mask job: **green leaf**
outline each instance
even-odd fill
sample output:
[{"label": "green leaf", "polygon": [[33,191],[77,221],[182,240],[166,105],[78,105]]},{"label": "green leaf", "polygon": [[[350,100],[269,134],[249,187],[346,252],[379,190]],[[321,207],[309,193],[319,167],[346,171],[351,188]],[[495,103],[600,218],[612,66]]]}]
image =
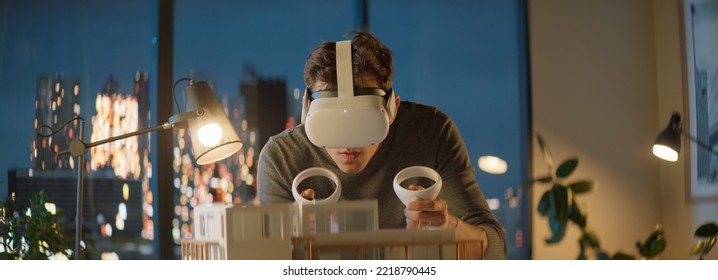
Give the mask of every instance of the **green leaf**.
[{"label": "green leaf", "polygon": [[[550,195],[549,198],[550,205],[548,215],[549,223],[549,227],[552,232],[552,237],[546,240],[546,244],[552,244],[557,243],[563,239],[567,226],[567,219],[559,219],[556,212],[557,210],[556,203],[554,195]],[[551,193],[555,193],[555,188],[551,190]]]},{"label": "green leaf", "polygon": [[598,260],[607,260],[609,259],[608,255],[604,252],[603,251],[600,251],[596,252],[597,261]]},{"label": "green leaf", "polygon": [[579,194],[595,190],[596,186],[595,182],[591,180],[583,180],[585,181],[581,181],[569,184],[568,186],[575,194]]},{"label": "green leaf", "polygon": [[585,237],[588,243],[592,248],[596,249],[600,248],[600,243],[597,237],[593,232],[588,231],[585,233]]},{"label": "green leaf", "polygon": [[576,158],[572,158],[565,161],[557,168],[556,173],[556,177],[559,178],[563,178],[567,177],[574,171],[578,164],[578,159]]},{"label": "green leaf", "polygon": [[635,244],[638,250],[640,255],[642,256],[646,256],[648,254],[646,248],[644,248],[643,244],[641,244],[638,240]]},{"label": "green leaf", "polygon": [[639,246],[639,250],[641,253],[641,255],[647,258],[654,258],[665,250],[666,242],[664,236],[664,232],[660,226],[656,228],[642,245],[638,241],[636,246]]},{"label": "green leaf", "polygon": [[551,190],[544,192],[539,202],[537,210],[542,216],[546,216],[548,213],[550,206],[550,202]]},{"label": "green leaf", "polygon": [[659,255],[664,251],[666,246],[666,242],[664,239],[660,239],[650,244],[648,252],[649,252],[648,256],[646,257],[650,258],[653,258]]},{"label": "green leaf", "polygon": [[546,175],[548,176],[533,179],[521,185],[521,188],[524,189],[531,187],[534,184],[538,182],[543,183],[548,183],[552,182],[552,178],[550,175]]},{"label": "green leaf", "polygon": [[704,246],[703,253],[705,255],[707,255],[714,246],[716,243],[716,236],[711,236],[706,242]]},{"label": "green leaf", "polygon": [[550,173],[553,167],[553,160],[548,146],[540,134],[537,134],[536,137],[542,152],[543,157],[548,167],[549,173]]},{"label": "green leaf", "polygon": [[635,257],[633,256],[619,251],[615,254],[614,255],[612,259],[617,260],[635,260]]},{"label": "green leaf", "polygon": [[550,227],[552,231],[552,237],[546,240],[547,245],[548,244],[552,244],[560,242],[563,238],[565,234],[567,226],[567,225],[566,221],[561,221],[557,220],[550,215],[549,216],[549,221]]},{"label": "green leaf", "polygon": [[556,218],[564,223],[566,223],[568,219],[568,195],[567,188],[563,186],[557,184],[552,187],[552,192],[554,200],[554,206],[556,210],[555,215],[556,213]]},{"label": "green leaf", "polygon": [[585,251],[586,243],[582,237],[579,241],[578,240],[580,250],[578,255],[577,260],[586,260],[587,258],[585,254]]},{"label": "green leaf", "polygon": [[646,240],[644,244],[644,246],[648,247],[649,245],[650,244],[654,242],[658,239],[662,232],[659,230],[654,230],[656,231],[652,232]]},{"label": "green leaf", "polygon": [[701,240],[700,240],[695,244],[694,244],[690,251],[690,255],[697,255],[702,253],[704,246],[704,242]]},{"label": "green leaf", "polygon": [[569,210],[569,219],[572,221],[581,228],[585,228],[586,224],[586,219],[576,201],[574,200],[571,205],[571,206]]},{"label": "green leaf", "polygon": [[702,225],[695,231],[694,236],[699,237],[709,237],[714,236],[718,234],[718,225],[715,224],[717,223],[707,223]]}]

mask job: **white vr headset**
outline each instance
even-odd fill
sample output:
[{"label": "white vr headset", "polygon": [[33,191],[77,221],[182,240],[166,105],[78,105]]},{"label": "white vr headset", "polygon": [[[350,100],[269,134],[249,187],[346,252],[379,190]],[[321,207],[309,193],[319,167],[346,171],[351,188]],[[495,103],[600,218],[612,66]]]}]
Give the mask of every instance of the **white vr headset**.
[{"label": "white vr headset", "polygon": [[303,106],[301,122],[305,124],[306,132],[310,141],[317,146],[329,148],[356,148],[369,146],[377,144],[384,140],[389,130],[390,120],[394,115],[396,108],[394,90],[387,93],[380,89],[354,89],[351,44],[351,40],[336,42],[337,91],[321,91],[313,93],[307,88],[303,97]]}]

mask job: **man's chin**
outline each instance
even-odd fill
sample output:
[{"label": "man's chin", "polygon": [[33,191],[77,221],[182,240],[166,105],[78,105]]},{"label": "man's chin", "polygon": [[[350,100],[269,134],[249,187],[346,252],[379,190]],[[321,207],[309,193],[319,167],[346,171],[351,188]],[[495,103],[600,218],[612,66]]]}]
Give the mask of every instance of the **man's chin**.
[{"label": "man's chin", "polygon": [[339,166],[340,170],[342,170],[344,173],[353,174],[357,173],[363,170],[364,168],[360,166],[354,165],[347,165],[343,164]]}]

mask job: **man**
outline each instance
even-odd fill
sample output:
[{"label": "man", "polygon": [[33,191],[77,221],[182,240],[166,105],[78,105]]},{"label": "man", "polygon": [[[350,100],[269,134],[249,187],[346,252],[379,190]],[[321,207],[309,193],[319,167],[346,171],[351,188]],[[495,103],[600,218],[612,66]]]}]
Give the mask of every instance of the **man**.
[{"label": "man", "polygon": [[[470,162],[467,150],[456,127],[449,117],[436,108],[400,100],[398,96],[386,95],[395,97],[385,102],[393,102],[397,108],[390,117],[391,126],[386,137],[379,143],[363,147],[331,148],[318,147],[310,141],[304,123],[270,138],[260,153],[258,167],[258,190],[261,203],[294,201],[291,189],[293,179],[299,172],[312,167],[324,167],[337,174],[342,185],[341,199],[377,199],[379,208],[379,228],[415,228],[429,226],[456,229],[456,239],[483,240],[483,247],[475,243],[468,244],[469,257],[476,258],[483,256],[487,259],[505,259],[505,237],[500,225],[488,206],[474,178],[474,169]],[[354,88],[358,90],[365,89],[380,89],[387,93],[392,92],[393,65],[391,51],[371,33],[358,31],[352,33],[351,47]],[[443,187],[437,199],[433,200],[414,201],[406,206],[400,201],[393,190],[393,179],[398,172],[407,167],[417,165],[426,166],[438,171],[443,181]],[[304,72],[306,86],[309,93],[337,89],[336,42],[324,42],[314,49],[306,61]],[[322,193],[320,188],[302,192],[303,197],[311,198]],[[313,102],[305,98],[304,106],[309,108]]]}]

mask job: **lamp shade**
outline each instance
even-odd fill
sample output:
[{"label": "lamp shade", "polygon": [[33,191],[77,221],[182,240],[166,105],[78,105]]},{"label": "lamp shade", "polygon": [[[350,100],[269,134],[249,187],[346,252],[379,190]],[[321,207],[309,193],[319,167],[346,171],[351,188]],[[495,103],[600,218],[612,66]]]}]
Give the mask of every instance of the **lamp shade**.
[{"label": "lamp shade", "polygon": [[192,142],[193,153],[197,164],[202,165],[221,160],[237,152],[243,145],[235,130],[221,106],[217,100],[211,88],[207,82],[194,82],[185,88],[186,111],[203,110],[203,116],[190,119],[188,123],[189,132]]},{"label": "lamp shade", "polygon": [[679,113],[673,113],[667,128],[662,131],[657,137],[653,146],[653,154],[658,157],[665,160],[674,162],[678,160],[679,152],[681,148],[681,118]]}]

